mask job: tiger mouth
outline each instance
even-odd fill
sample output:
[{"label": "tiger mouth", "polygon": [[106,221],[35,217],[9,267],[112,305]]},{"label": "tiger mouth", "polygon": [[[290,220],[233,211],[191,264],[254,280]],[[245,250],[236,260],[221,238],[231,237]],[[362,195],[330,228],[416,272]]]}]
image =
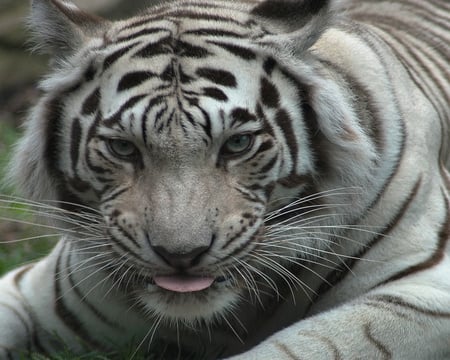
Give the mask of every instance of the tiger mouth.
[{"label": "tiger mouth", "polygon": [[208,276],[198,276],[182,274],[175,274],[173,275],[159,275],[155,276],[148,282],[147,287],[153,289],[155,286],[161,289],[175,293],[191,293],[205,291],[210,288],[217,285],[226,285],[232,282],[231,276],[220,276],[216,277]]}]

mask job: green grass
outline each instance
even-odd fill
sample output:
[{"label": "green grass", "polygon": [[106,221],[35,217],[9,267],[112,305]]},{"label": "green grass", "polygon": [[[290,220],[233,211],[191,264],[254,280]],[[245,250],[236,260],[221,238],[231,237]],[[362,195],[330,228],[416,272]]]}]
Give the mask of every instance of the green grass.
[{"label": "green grass", "polygon": [[[0,275],[11,269],[39,258],[46,255],[55,242],[47,238],[28,240],[23,240],[34,236],[44,235],[43,229],[24,223],[34,223],[36,220],[29,213],[29,209],[25,206],[17,202],[10,203],[0,200]],[[18,130],[6,122],[0,122],[0,179],[3,179],[5,174],[5,168],[10,158],[11,148],[19,136]],[[11,196],[15,190],[2,184],[0,188],[1,199],[5,200],[5,196]]]}]

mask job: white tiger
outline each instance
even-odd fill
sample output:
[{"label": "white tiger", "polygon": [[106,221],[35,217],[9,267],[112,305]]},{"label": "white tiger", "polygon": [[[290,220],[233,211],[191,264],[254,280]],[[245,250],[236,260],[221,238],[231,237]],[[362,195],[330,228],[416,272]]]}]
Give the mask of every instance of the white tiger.
[{"label": "white tiger", "polygon": [[39,209],[45,209],[61,230],[61,239],[50,255],[38,262],[9,272],[0,281],[0,359],[11,359],[34,352],[52,355],[65,346],[77,354],[96,350],[120,352],[124,346],[162,358],[229,359],[450,359],[450,299],[449,200],[450,178],[444,164],[449,161],[450,77],[450,4],[448,0],[345,1],[307,0],[226,1],[190,0],[162,3],[132,18],[114,23],[85,13],[67,0],[32,0],[31,24],[38,46],[54,56],[54,68],[42,84],[42,97],[30,114],[23,137],[18,143],[9,174],[15,186]]}]

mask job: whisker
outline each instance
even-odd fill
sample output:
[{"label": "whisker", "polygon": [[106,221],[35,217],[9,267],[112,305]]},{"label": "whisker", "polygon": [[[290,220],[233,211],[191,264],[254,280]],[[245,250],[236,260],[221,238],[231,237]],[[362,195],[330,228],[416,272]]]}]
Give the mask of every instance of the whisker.
[{"label": "whisker", "polygon": [[100,262],[96,262],[92,264],[88,265],[85,265],[91,262],[96,261],[98,257],[99,258],[103,258],[107,255],[102,253],[96,255],[92,257],[88,257],[87,259],[84,259],[74,264],[74,268],[70,268],[71,272],[70,270],[67,274],[63,272],[67,269],[63,269],[60,271],[55,273],[56,278],[54,279],[61,280],[65,280],[70,276],[74,275],[77,272],[83,270],[87,270],[94,267],[95,268],[102,264],[106,263],[110,261],[110,259],[105,259],[104,261]]},{"label": "whisker", "polygon": [[[279,222],[267,225],[268,228],[271,229],[275,228],[275,229],[279,228],[283,226],[289,226],[293,224],[307,224],[312,221],[317,221],[320,219],[324,219],[328,220],[329,218],[336,217],[342,217],[347,214],[341,213],[329,213],[312,216],[306,216],[318,211],[329,208],[330,209],[343,206],[340,204],[335,204],[335,206],[329,207],[316,208],[290,217]],[[284,216],[281,213],[280,216]],[[288,223],[290,225],[284,225]],[[293,211],[298,211],[294,209]]]},{"label": "whisker", "polygon": [[[105,294],[103,298],[105,299],[110,293],[114,288],[116,288],[120,287],[120,284],[126,276],[129,271],[133,269],[129,266],[128,267],[125,271],[118,279],[114,281],[110,288]],[[122,265],[121,265],[112,273],[116,272],[119,272],[122,267],[125,266],[128,260],[128,259],[125,258],[125,261],[123,261]]]},{"label": "whisker", "polygon": [[[287,208],[293,205],[299,204],[312,201],[319,199],[335,196],[346,195],[356,195],[361,194],[362,189],[359,187],[340,187],[342,188],[337,188],[323,191],[311,194],[303,197],[299,197],[299,198],[280,208],[281,209],[274,210],[274,212]],[[282,200],[292,199],[292,197],[281,197],[283,198],[278,198],[268,203],[269,206]],[[345,190],[353,190],[351,189],[360,191],[356,191],[352,192]]]},{"label": "whisker", "polygon": [[[349,255],[343,254],[337,254],[336,252],[327,250],[314,248],[310,246],[305,245],[294,242],[284,242],[289,244],[295,247],[308,249],[311,250],[325,254],[331,255],[338,256],[348,259],[361,260],[361,258]],[[380,261],[371,259],[366,259],[367,261],[374,262],[380,262],[382,263],[384,261]],[[264,245],[271,246],[275,246],[276,242],[274,244],[266,243],[264,243]],[[295,251],[295,249],[290,247],[286,247],[285,249],[293,251]],[[282,240],[278,240],[279,243],[283,243],[283,242]],[[316,255],[312,253],[308,253],[311,255],[316,256]],[[325,239],[320,239],[326,241],[328,241]],[[305,236],[304,239],[308,239]],[[317,238],[312,238],[315,239],[319,239]]]},{"label": "whisker", "polygon": [[279,291],[277,285],[274,280],[273,280],[267,275],[249,263],[248,262],[244,262],[238,258],[234,257],[233,256],[234,261],[238,263],[244,268],[248,268],[249,271],[253,272],[266,282],[269,287],[270,288],[278,295],[279,295]]},{"label": "whisker", "polygon": [[133,354],[131,355],[130,360],[133,360],[141,348],[147,340],[150,335],[150,339],[149,339],[147,351],[148,351],[150,346],[153,341],[153,339],[157,329],[162,321],[163,317],[162,315],[158,315],[155,320],[151,327],[147,333],[137,347]]},{"label": "whisker", "polygon": [[[309,293],[304,289],[306,288],[314,294],[316,293],[312,288],[302,281],[294,274],[279,263],[271,258],[267,257],[263,255],[259,254],[259,256],[252,254],[253,258],[254,258],[262,265],[270,269],[280,276],[285,282],[288,286],[292,296],[292,300],[293,300],[295,304],[295,295],[294,290],[292,286],[296,287],[297,284],[302,290],[309,298]],[[311,270],[305,265],[300,264],[298,265],[308,270]],[[321,276],[312,270],[313,273],[321,278]]]},{"label": "whisker", "polygon": [[262,301],[254,278],[251,272],[249,272],[247,268],[243,267],[242,270],[246,272],[248,276],[248,278],[242,273],[238,266],[234,265],[233,264],[233,268],[237,273],[243,280],[247,289],[249,290],[250,301],[254,301],[252,299],[252,293],[254,294],[256,301],[258,301],[262,306]]},{"label": "whisker", "polygon": [[93,222],[97,223],[101,223],[103,218],[101,216],[84,213],[74,212],[44,204],[29,204],[25,202],[21,203],[14,201],[6,201],[0,199],[0,203],[4,203],[0,207],[1,208],[9,210],[14,210],[20,212],[28,213],[40,216],[53,216],[57,219],[66,219],[67,216],[70,219],[76,218],[77,219],[84,219],[89,221],[89,223]]},{"label": "whisker", "polygon": [[24,242],[33,240],[37,240],[49,238],[51,238],[49,239],[57,237],[61,234],[41,234],[43,235],[38,235],[30,237],[22,238],[13,240],[3,241],[0,240],[0,244],[12,244]]},{"label": "whisker", "polygon": [[294,215],[286,219],[276,223],[277,224],[281,224],[286,222],[291,221],[300,217],[305,217],[310,214],[321,210],[338,208],[348,206],[348,204],[333,203],[331,204],[326,204],[310,205],[298,207],[291,207],[287,210],[276,214],[272,216],[265,216],[265,222],[269,221],[273,222],[277,218],[281,217],[285,217],[286,215],[294,213],[301,212],[301,213]]},{"label": "whisker", "polygon": [[102,215],[100,211],[92,207],[81,204],[70,202],[58,200],[44,200],[36,201],[21,197],[14,195],[0,194],[0,201],[9,201],[23,204],[24,205],[41,206],[45,206],[51,208],[55,210],[61,210],[69,212],[69,210],[65,209],[61,209],[60,207],[53,205],[47,205],[52,203],[59,204],[63,204],[68,205],[75,206],[81,209],[84,209],[90,212],[96,213],[101,216]]},{"label": "whisker", "polygon": [[[254,253],[259,255],[260,251],[263,255],[269,256],[276,257],[282,260],[286,260],[293,264],[300,265],[299,261],[303,262],[301,263],[306,263],[320,266],[332,270],[330,269],[335,269],[335,267],[339,265],[339,264],[329,259],[322,257],[320,257],[320,259],[330,263],[333,265],[328,265],[318,261],[304,257],[299,258],[298,256],[289,255],[283,254],[279,254],[268,250],[260,249],[256,249],[258,250]],[[307,265],[302,265],[305,266]]]},{"label": "whisker", "polygon": [[67,228],[63,228],[51,225],[47,225],[38,223],[30,222],[32,221],[22,220],[17,219],[1,216],[0,215],[0,220],[14,223],[18,223],[26,225],[34,226],[47,229],[56,230],[57,230],[64,233],[69,233],[79,235],[84,235],[89,236],[93,234],[89,233],[82,232]]},{"label": "whisker", "polygon": [[225,322],[236,337],[243,345],[244,343],[244,342],[240,335],[238,333],[234,328],[230,322],[229,321],[224,314],[221,314],[220,316],[222,320],[226,321]]}]

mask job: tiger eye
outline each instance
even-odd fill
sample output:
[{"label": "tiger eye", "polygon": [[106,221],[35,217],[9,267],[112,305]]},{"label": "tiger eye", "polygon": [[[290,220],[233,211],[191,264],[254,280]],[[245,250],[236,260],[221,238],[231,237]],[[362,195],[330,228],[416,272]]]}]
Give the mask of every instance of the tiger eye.
[{"label": "tiger eye", "polygon": [[254,137],[252,134],[238,134],[230,137],[224,144],[222,148],[222,153],[226,155],[235,155],[240,154],[250,149],[253,145]]},{"label": "tiger eye", "polygon": [[128,158],[134,156],[137,152],[138,151],[135,145],[131,142],[126,140],[118,139],[111,139],[107,142],[109,150],[112,154],[120,158]]}]

